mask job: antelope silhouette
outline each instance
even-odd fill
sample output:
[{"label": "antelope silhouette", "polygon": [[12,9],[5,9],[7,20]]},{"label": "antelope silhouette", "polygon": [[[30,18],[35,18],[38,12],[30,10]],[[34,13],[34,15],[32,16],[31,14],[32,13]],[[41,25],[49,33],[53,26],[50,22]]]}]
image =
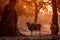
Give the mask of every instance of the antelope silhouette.
[{"label": "antelope silhouette", "polygon": [[[41,24],[37,24],[31,23],[31,24],[28,22],[26,23],[28,28],[31,32],[31,36],[33,34],[33,30],[38,31],[40,31],[41,27]],[[39,32],[39,34],[40,34],[40,33]]]}]

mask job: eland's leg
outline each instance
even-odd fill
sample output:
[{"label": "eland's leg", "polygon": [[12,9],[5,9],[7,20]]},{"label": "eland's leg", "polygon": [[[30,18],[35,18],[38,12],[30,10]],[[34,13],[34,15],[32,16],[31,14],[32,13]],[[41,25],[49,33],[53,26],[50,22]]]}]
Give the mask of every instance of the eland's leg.
[{"label": "eland's leg", "polygon": [[31,33],[31,37],[33,33],[33,32],[32,30]]},{"label": "eland's leg", "polygon": [[31,37],[33,34],[33,30],[31,33]]},{"label": "eland's leg", "polygon": [[41,35],[41,30],[39,28],[39,35]]}]

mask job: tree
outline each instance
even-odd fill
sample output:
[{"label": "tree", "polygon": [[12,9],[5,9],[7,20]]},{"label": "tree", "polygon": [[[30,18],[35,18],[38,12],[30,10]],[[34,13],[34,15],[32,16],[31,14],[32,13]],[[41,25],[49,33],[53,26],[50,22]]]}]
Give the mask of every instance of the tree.
[{"label": "tree", "polygon": [[[43,1],[45,0],[21,0],[24,4],[24,5],[28,6],[26,7],[34,10],[35,15],[34,19],[34,23],[37,23],[37,20],[38,14],[40,10],[43,6],[43,5],[47,4],[45,5],[52,4],[48,2],[51,0],[49,0],[46,2]],[[33,8],[34,8],[35,9],[33,9]]]},{"label": "tree", "polygon": [[52,35],[58,35],[58,16],[57,11],[56,0],[52,0],[52,4],[53,12],[52,22],[51,27]]},{"label": "tree", "polygon": [[[17,23],[18,19],[15,8],[16,2],[16,0],[9,0],[9,4],[6,5],[4,9],[4,11],[0,24],[0,36],[14,36],[19,35],[19,32],[17,27]],[[22,35],[21,33],[20,35]]]}]

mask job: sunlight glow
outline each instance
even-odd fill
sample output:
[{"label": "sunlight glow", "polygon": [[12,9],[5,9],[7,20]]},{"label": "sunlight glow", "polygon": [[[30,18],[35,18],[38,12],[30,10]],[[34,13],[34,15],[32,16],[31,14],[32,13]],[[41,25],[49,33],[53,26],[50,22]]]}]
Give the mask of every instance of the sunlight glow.
[{"label": "sunlight glow", "polygon": [[24,9],[25,8],[28,6],[24,5]]},{"label": "sunlight glow", "polygon": [[34,6],[34,3],[31,4]]},{"label": "sunlight glow", "polygon": [[52,8],[49,4],[47,7],[49,11],[52,11]]},{"label": "sunlight glow", "polygon": [[42,0],[45,2],[50,1],[48,0]]},{"label": "sunlight glow", "polygon": [[[48,14],[52,14],[52,6],[51,5],[47,3],[48,4],[41,4],[43,5],[41,9],[39,9],[39,13],[41,13],[43,15]],[[30,6],[24,5],[24,8],[28,8],[29,10],[29,8],[35,10],[35,6],[34,2],[32,2],[32,6]],[[36,1],[36,2],[38,6],[40,1],[41,3],[41,0],[37,0]],[[48,2],[49,1],[50,4],[52,2],[48,0],[42,0],[44,2]],[[26,0],[29,1],[33,1],[31,0]],[[37,6],[37,8],[38,8],[38,7]]]},{"label": "sunlight glow", "polygon": [[32,0],[28,0],[26,1],[30,1]]}]

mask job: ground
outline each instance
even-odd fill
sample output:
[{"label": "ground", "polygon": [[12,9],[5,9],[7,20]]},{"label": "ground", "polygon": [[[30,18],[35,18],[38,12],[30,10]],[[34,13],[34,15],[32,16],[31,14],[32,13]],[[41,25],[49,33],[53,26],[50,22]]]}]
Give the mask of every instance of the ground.
[{"label": "ground", "polygon": [[20,36],[8,37],[0,37],[0,40],[5,40],[3,39],[8,40],[60,40],[60,36],[54,36],[54,37],[51,35],[43,35],[41,36]]}]

